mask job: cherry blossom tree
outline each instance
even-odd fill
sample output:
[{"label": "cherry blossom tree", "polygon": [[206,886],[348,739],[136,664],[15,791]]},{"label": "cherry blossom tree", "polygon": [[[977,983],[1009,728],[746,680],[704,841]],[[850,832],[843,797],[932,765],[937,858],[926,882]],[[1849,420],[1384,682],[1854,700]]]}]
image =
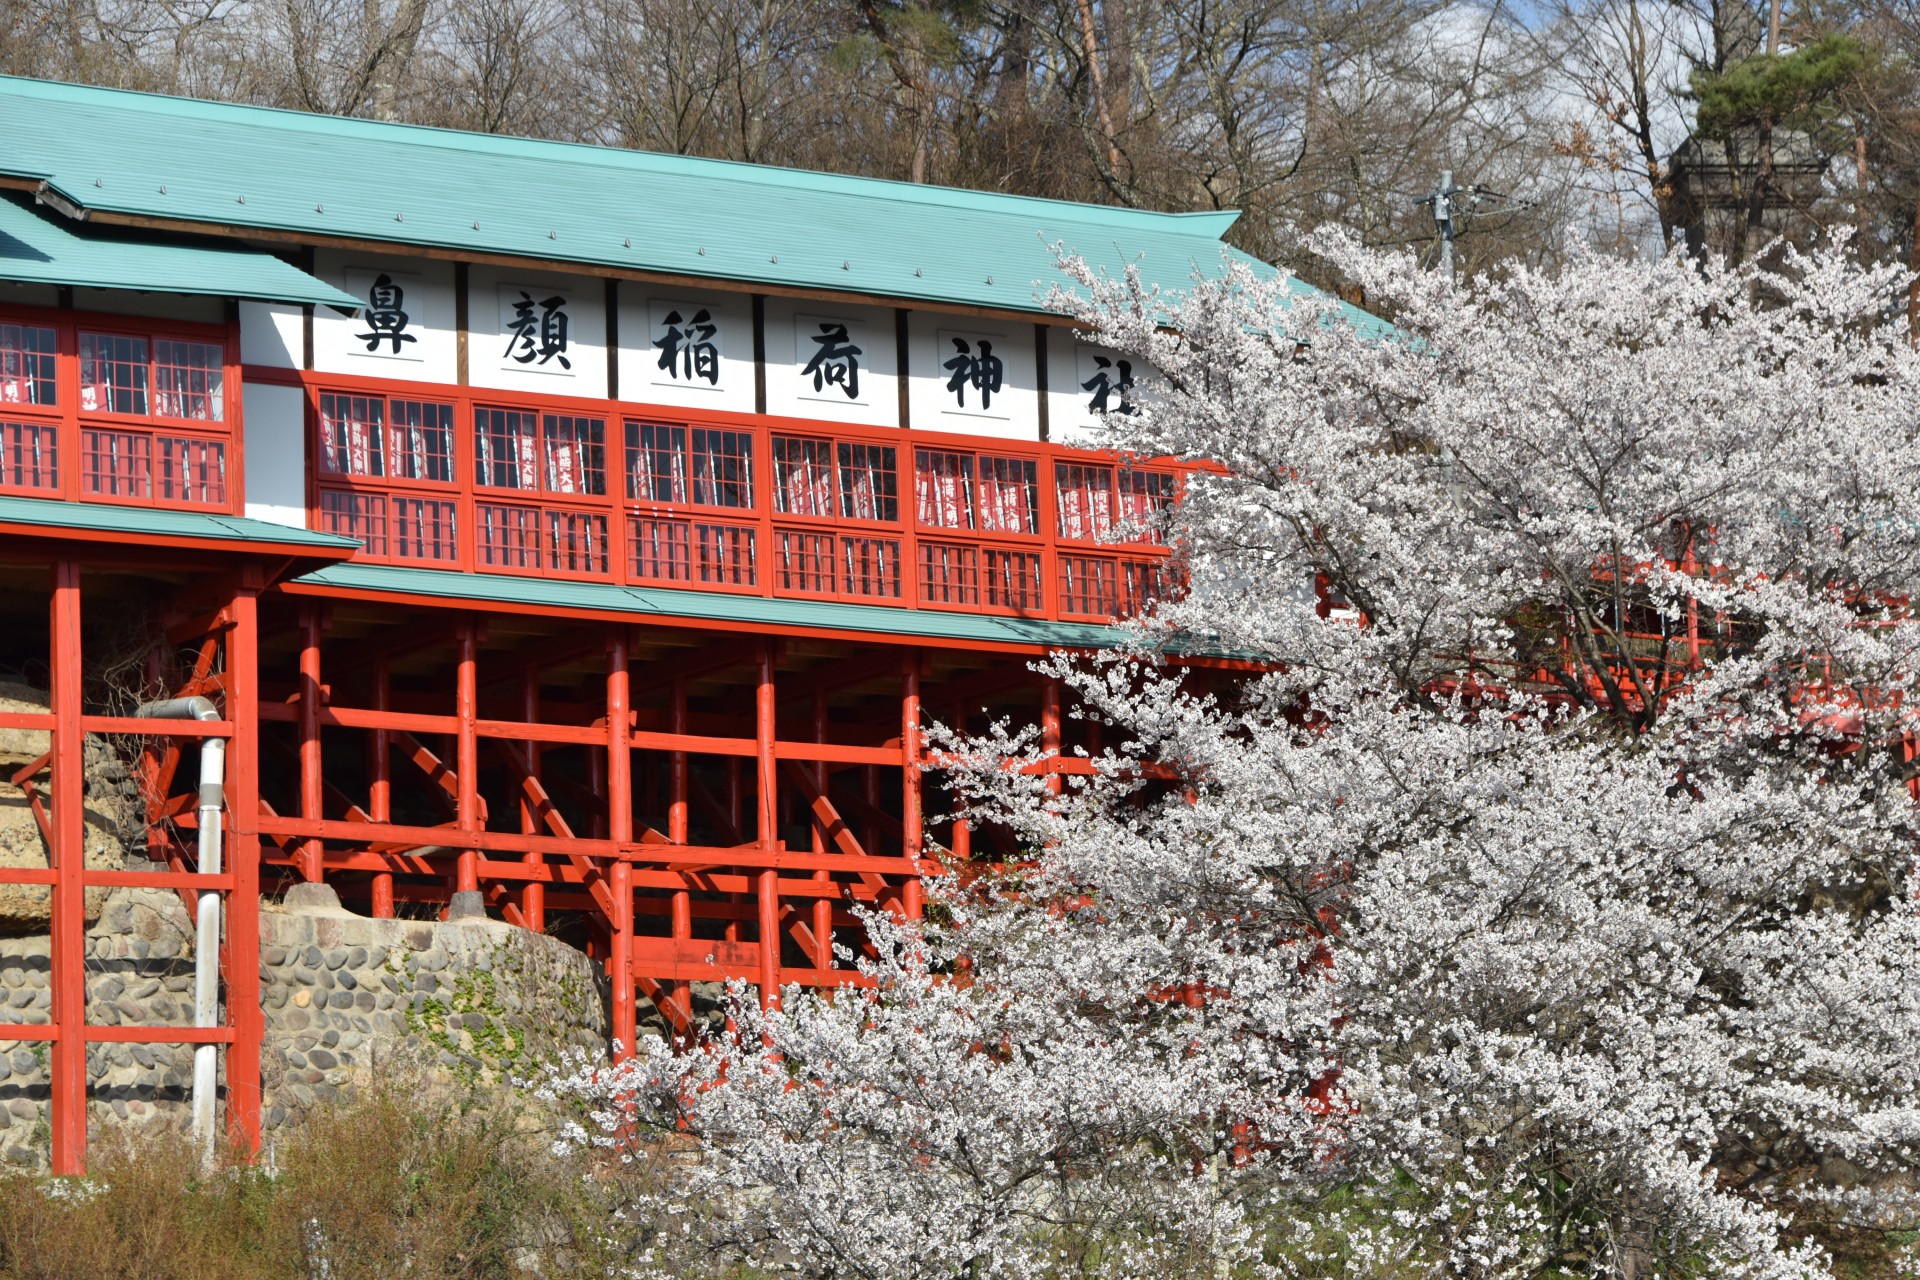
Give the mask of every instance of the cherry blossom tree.
[{"label": "cherry blossom tree", "polygon": [[[1050,788],[1038,739],[1017,729],[936,738],[975,815],[1012,826],[1023,860],[935,884],[926,926],[875,919],[871,988],[826,999],[791,990],[769,1014],[741,1001],[732,1043],[554,1082],[597,1108],[578,1138],[674,1156],[665,1194],[688,1224],[648,1265],[686,1267],[688,1242],[755,1265],[817,1276],[1189,1275],[1803,1277],[1830,1273],[1818,1230],[1911,1228],[1920,1119],[1920,925],[1910,781],[1920,582],[1920,362],[1891,306],[1905,279],[1852,264],[1842,248],[1760,269],[1580,259],[1553,276],[1521,271],[1461,288],[1330,236],[1318,248],[1396,320],[1391,330],[1244,269],[1168,296],[1070,264],[1080,287],[1055,299],[1105,342],[1159,371],[1114,446],[1205,462],[1172,517],[1190,589],[1135,625],[1130,651],[1047,663],[1110,744],[1084,773]],[[1256,660],[1230,696],[1202,695],[1181,664],[1200,651]]]}]

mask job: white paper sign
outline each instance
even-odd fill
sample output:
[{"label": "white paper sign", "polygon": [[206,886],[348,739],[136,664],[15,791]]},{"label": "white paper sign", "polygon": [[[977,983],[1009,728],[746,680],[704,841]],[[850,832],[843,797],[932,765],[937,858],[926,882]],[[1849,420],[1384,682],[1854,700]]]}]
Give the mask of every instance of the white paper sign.
[{"label": "white paper sign", "polygon": [[498,355],[500,369],[573,377],[571,296],[549,287],[503,283],[498,288],[502,342]]},{"label": "white paper sign", "polygon": [[870,349],[866,324],[861,320],[798,314],[794,315],[795,361],[800,373],[799,398],[864,405],[869,403],[868,353]]}]

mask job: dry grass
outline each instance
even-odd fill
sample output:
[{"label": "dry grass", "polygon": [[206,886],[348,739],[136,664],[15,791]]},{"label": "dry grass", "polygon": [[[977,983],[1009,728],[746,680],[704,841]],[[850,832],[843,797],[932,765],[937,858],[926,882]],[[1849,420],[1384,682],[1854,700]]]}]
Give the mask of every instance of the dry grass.
[{"label": "dry grass", "polygon": [[0,1276],[8,1280],[380,1280],[403,1275],[441,1280],[608,1274],[644,1231],[608,1213],[625,1171],[604,1169],[588,1180],[579,1161],[555,1159],[524,1127],[511,1099],[470,1097],[429,1100],[396,1088],[358,1103],[317,1113],[278,1138],[270,1167],[237,1167],[201,1178],[184,1143],[144,1138],[138,1146],[98,1153],[85,1182],[0,1177]]}]

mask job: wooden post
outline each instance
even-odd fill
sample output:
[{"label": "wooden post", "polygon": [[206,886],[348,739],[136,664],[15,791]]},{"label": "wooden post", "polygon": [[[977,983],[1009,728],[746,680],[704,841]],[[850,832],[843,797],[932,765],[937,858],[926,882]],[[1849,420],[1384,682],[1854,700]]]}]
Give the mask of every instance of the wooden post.
[{"label": "wooden post", "polygon": [[57,1176],[77,1176],[85,1173],[87,1146],[86,993],[84,919],[84,780],[80,569],[77,560],[55,561],[51,611],[53,736],[52,747],[52,846],[49,859],[55,873],[50,905],[52,1016],[56,1034],[51,1049],[51,1168]]},{"label": "wooden post", "polygon": [[[629,658],[628,641],[624,631],[616,631],[609,647],[610,657],[606,688],[608,836],[618,846],[633,840]],[[633,901],[630,864],[616,855],[609,876],[614,908],[609,974],[612,997],[613,1034],[623,1058],[635,1052],[637,1027],[632,967]]]}]

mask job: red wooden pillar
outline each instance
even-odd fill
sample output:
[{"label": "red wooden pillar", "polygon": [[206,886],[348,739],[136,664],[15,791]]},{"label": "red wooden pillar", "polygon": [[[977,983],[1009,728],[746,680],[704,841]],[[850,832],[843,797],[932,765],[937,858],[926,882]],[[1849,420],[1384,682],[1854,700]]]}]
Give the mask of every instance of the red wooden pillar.
[{"label": "red wooden pillar", "polygon": [[[918,651],[909,651],[903,663],[903,684],[901,742],[903,777],[902,813],[903,835],[903,857],[916,861],[922,856],[924,844],[922,801],[921,746],[921,656]],[[922,887],[919,877],[908,877],[903,889],[902,906],[909,919],[918,918],[922,915]]]},{"label": "red wooden pillar", "polygon": [[[725,797],[728,820],[737,838],[744,836],[742,785],[740,759],[729,755],[726,759],[727,792]],[[739,916],[736,912],[728,915],[724,925],[723,936],[727,942],[739,942],[741,932]],[[736,905],[744,902],[746,895],[729,891],[726,900]]]},{"label": "red wooden pillar", "polygon": [[[521,892],[521,912],[526,927],[535,932],[544,932],[545,885],[537,881],[527,881]],[[527,724],[538,723],[540,716],[540,681],[537,669],[529,669],[523,674],[522,695],[522,718]],[[538,834],[541,824],[541,816],[531,792],[523,787],[520,802],[522,833]],[[530,779],[538,779],[541,763],[541,748],[537,742],[529,741],[523,744],[527,756]],[[543,855],[529,851],[522,859],[528,866],[537,866],[544,862]]]},{"label": "red wooden pillar", "polygon": [[[302,610],[301,619],[303,637],[300,655],[300,717],[299,722],[300,810],[302,819],[316,821],[324,818],[320,712],[324,696],[321,674],[320,634],[321,620],[318,606],[308,606]],[[324,878],[323,845],[318,838],[303,841],[300,872],[310,882],[319,882]]]},{"label": "red wooden pillar", "polygon": [[[479,810],[476,720],[477,692],[476,628],[472,620],[462,620],[457,631],[456,707],[457,821],[461,831],[479,831],[482,825]],[[478,849],[462,848],[458,856],[455,889],[459,891],[478,891]]]},{"label": "red wooden pillar", "polygon": [[[391,822],[391,742],[386,729],[375,729],[370,734],[371,777],[369,791],[369,816],[376,823]],[[374,710],[383,714],[391,711],[391,675],[389,658],[382,653],[374,659],[372,696]],[[389,871],[373,874],[371,885],[371,912],[375,918],[390,918],[394,915],[393,876]]]},{"label": "red wooden pillar", "polygon": [[51,891],[51,1013],[56,1035],[51,1048],[51,1168],[55,1175],[73,1176],[85,1173],[87,1138],[87,1080],[85,1030],[84,849],[81,608],[79,563],[73,559],[55,561],[51,610],[53,735],[52,748],[52,845],[50,861],[56,875]]},{"label": "red wooden pillar", "polygon": [[229,1142],[249,1158],[260,1150],[262,1092],[261,1065],[264,1025],[260,983],[260,839],[256,830],[259,807],[259,772],[257,594],[260,584],[257,571],[250,571],[232,600],[233,627],[228,635],[226,713],[234,728],[228,756],[227,799],[231,840],[226,860],[234,883],[229,895],[225,962],[227,1015],[234,1037],[226,1058]]},{"label": "red wooden pillar", "polygon": [[[689,760],[686,751],[673,751],[670,756],[668,835],[670,843],[685,845],[689,838]],[[671,899],[671,936],[677,944],[691,941],[691,911],[690,892],[683,888],[673,892]],[[683,678],[672,681],[669,729],[673,734],[687,733],[686,683]],[[675,984],[675,998],[683,1012],[690,1018],[692,1010],[691,981],[683,980]]]},{"label": "red wooden pillar", "polygon": [[[772,641],[763,642],[759,655],[755,707],[757,783],[756,832],[760,851],[771,855],[778,847],[775,736],[776,698]],[[757,878],[758,932],[760,947],[760,995],[763,1008],[778,1007],[780,943],[777,868],[764,867]]]},{"label": "red wooden pillar", "polygon": [[[956,860],[963,861],[971,857],[971,829],[968,820],[962,816],[956,816],[954,820],[951,841],[951,852]],[[956,704],[953,709],[952,725],[963,732],[967,724],[967,716],[964,704]]]},{"label": "red wooden pillar", "polygon": [[[1043,686],[1042,719],[1042,747],[1051,759],[1059,756],[1062,746],[1062,731],[1061,686],[1057,679],[1049,678]],[[1062,793],[1064,786],[1064,776],[1056,771],[1048,773],[1047,789],[1057,795]]]},{"label": "red wooden pillar", "polygon": [[[833,966],[832,941],[832,901],[825,896],[814,899],[812,926],[815,965],[823,977]],[[827,736],[828,712],[824,693],[815,692],[813,699],[813,735],[815,743],[825,743]],[[811,848],[815,854],[825,854],[828,849],[824,821],[816,814],[810,824]],[[824,796],[829,785],[829,771],[825,761],[816,761],[814,765],[815,788]],[[812,878],[823,885],[831,880],[830,873],[824,868],[815,871]]]},{"label": "red wooden pillar", "polygon": [[[606,689],[608,836],[619,847],[633,840],[629,656],[626,633],[617,631],[611,643]],[[630,864],[616,850],[609,876],[614,911],[609,976],[612,999],[613,1034],[622,1057],[633,1054],[636,1044],[637,1026],[632,968],[633,904]]]}]

